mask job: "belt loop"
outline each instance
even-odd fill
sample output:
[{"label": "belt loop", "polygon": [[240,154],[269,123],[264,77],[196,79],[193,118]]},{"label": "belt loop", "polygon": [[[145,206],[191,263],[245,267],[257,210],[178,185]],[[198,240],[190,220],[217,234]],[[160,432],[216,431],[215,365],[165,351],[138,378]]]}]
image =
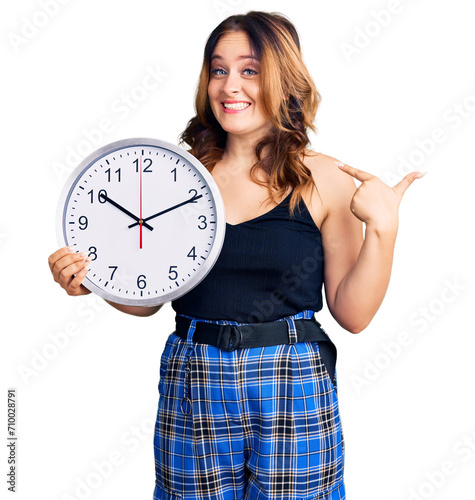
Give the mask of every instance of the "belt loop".
[{"label": "belt loop", "polygon": [[315,311],[311,310],[304,310],[303,313],[303,318],[306,319],[312,319],[315,314]]},{"label": "belt loop", "polygon": [[288,342],[291,346],[296,344],[298,340],[296,328],[295,323],[293,318],[289,317],[285,318],[285,319],[288,325]]},{"label": "belt loop", "polygon": [[194,346],[193,343],[193,336],[195,332],[196,328],[197,319],[192,319],[189,326],[187,334],[187,338],[186,340],[188,347],[192,348]]},{"label": "belt loop", "polygon": [[190,415],[192,411],[191,391],[190,384],[191,358],[194,354],[195,348],[193,341],[193,336],[195,332],[196,327],[197,319],[193,318],[188,329],[186,342],[187,344],[187,355],[186,362],[184,370],[184,395],[181,401],[180,406],[182,412],[184,416]]}]

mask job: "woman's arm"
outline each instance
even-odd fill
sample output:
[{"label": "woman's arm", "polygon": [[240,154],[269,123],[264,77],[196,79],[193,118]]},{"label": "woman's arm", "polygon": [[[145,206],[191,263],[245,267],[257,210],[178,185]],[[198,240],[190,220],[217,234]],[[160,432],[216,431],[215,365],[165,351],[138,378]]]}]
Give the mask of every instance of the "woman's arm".
[{"label": "woman's arm", "polygon": [[[341,266],[340,271],[337,275],[340,279],[336,279],[335,272],[331,269],[335,266],[339,266],[340,258],[336,256],[332,259],[325,258],[325,286],[327,303],[330,311],[339,324],[352,333],[358,333],[367,327],[381,305],[389,284],[397,229],[390,229],[385,233],[379,233],[370,227],[366,227],[365,237],[353,266]],[[347,235],[343,235],[343,241],[352,244]],[[328,260],[335,261],[333,265]],[[344,275],[342,270],[348,270]]]},{"label": "woman's arm", "polygon": [[127,314],[143,317],[147,317],[152,315],[156,313],[162,306],[162,305],[148,307],[130,306],[118,304],[106,300],[107,303],[118,310]]},{"label": "woman's arm", "polygon": [[[386,185],[376,177],[348,166],[337,167],[335,164],[326,166],[328,173],[325,186],[327,215],[321,227],[325,261],[324,278],[326,299],[331,314],[342,327],[353,333],[358,333],[367,327],[381,305],[389,284],[398,224],[398,208],[403,195],[408,186],[422,174],[415,172],[409,174],[396,186],[392,188]],[[351,176],[362,182],[357,190]],[[365,225],[365,235],[363,240],[363,221]]]}]

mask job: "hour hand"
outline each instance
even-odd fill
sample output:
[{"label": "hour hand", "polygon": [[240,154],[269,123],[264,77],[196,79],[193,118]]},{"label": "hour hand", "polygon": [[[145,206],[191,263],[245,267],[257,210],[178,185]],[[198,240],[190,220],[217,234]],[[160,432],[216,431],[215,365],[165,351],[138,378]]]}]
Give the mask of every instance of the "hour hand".
[{"label": "hour hand", "polygon": [[142,221],[135,215],[120,205],[102,192],[99,195],[100,198],[105,201],[108,202],[115,207],[136,221],[137,221],[137,224],[133,224],[136,225],[142,223],[143,226],[152,231],[153,227],[146,223],[147,222]]}]

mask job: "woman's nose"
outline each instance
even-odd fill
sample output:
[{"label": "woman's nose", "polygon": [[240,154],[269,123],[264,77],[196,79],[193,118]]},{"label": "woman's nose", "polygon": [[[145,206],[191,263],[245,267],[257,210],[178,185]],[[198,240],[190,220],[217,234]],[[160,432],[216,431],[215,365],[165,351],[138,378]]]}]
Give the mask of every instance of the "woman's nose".
[{"label": "woman's nose", "polygon": [[226,79],[224,80],[222,90],[225,94],[229,94],[229,95],[238,93],[241,89],[241,85],[239,75],[235,74],[234,72],[230,72]]}]

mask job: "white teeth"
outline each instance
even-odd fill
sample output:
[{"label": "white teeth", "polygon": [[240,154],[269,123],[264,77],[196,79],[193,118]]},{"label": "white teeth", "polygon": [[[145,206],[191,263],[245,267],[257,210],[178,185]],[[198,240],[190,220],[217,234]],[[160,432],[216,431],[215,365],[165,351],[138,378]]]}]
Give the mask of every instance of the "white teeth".
[{"label": "white teeth", "polygon": [[250,103],[238,102],[240,103],[223,103],[223,104],[226,109],[237,110],[241,110],[245,109],[250,106]]}]

